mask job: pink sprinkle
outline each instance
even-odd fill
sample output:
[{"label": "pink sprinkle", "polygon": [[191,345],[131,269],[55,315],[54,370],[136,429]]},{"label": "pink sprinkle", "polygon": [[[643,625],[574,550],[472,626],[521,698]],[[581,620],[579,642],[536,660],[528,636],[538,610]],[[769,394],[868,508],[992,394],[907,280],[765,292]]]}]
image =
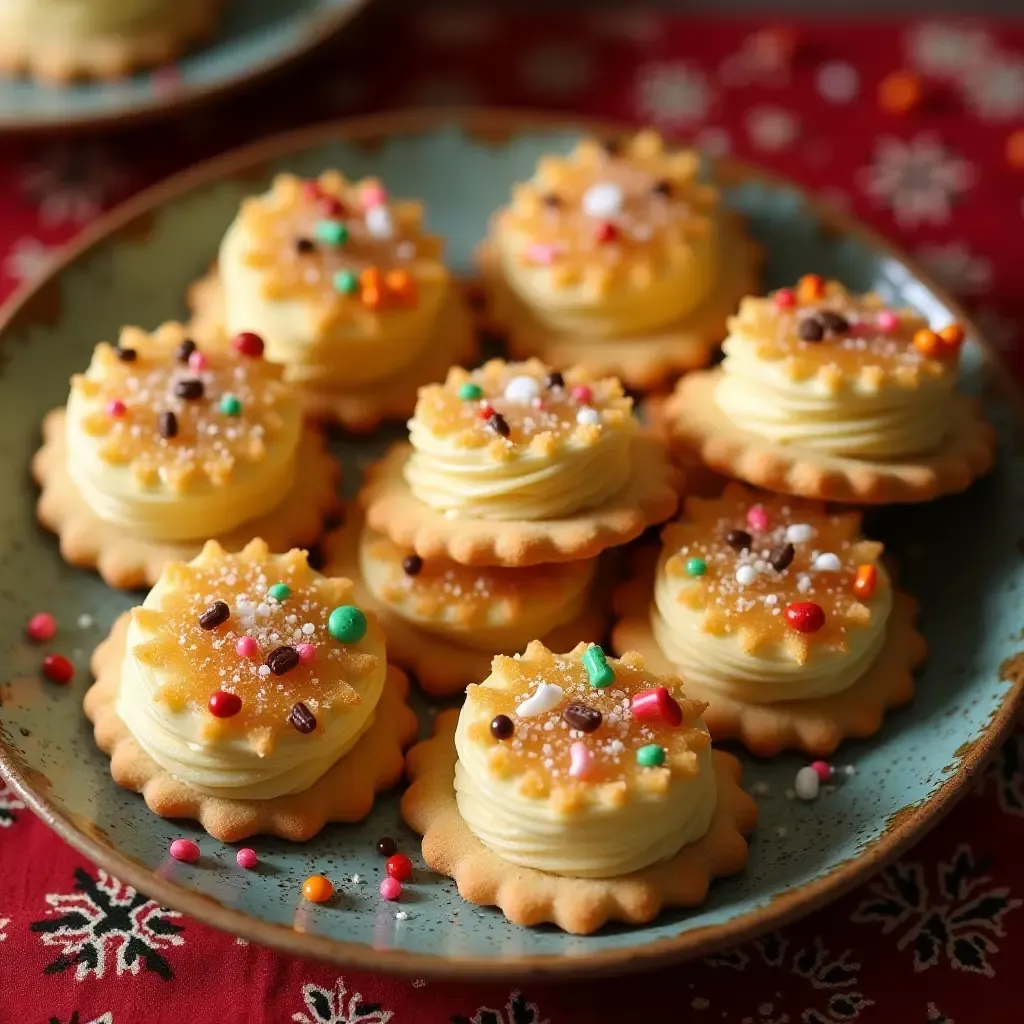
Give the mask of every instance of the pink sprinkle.
[{"label": "pink sprinkle", "polygon": [[796,304],[796,298],[794,292],[790,289],[786,288],[782,288],[775,293],[774,300],[777,307],[781,309],[788,309],[793,308]]},{"label": "pink sprinkle", "polygon": [[302,189],[303,193],[307,199],[316,200],[320,198],[321,194],[321,190],[318,181],[311,179],[303,182]]},{"label": "pink sprinkle", "polygon": [[387,196],[387,191],[382,185],[367,185],[361,191],[361,200],[365,208],[369,208],[381,205],[386,202]]},{"label": "pink sprinkle", "polygon": [[235,646],[236,652],[240,657],[247,658],[255,656],[259,650],[259,646],[256,640],[251,636],[246,635],[239,638]]},{"label": "pink sprinkle", "polygon": [[531,406],[536,409],[543,409],[544,405],[543,398],[539,396],[531,399]]},{"label": "pink sprinkle", "polygon": [[125,403],[119,399],[112,399],[107,405],[107,413],[112,417],[118,418],[124,415],[127,411]]},{"label": "pink sprinkle", "polygon": [[769,526],[769,521],[767,513],[762,505],[758,504],[751,507],[748,511],[746,519],[748,524],[752,529],[760,531],[766,531]]},{"label": "pink sprinkle", "polygon": [[199,371],[206,369],[208,365],[208,361],[203,353],[199,351],[194,351],[189,355],[188,364],[192,369]]},{"label": "pink sprinkle", "polygon": [[401,883],[394,877],[388,876],[383,879],[380,885],[380,895],[385,899],[391,901],[399,900],[402,890]]},{"label": "pink sprinkle", "polygon": [[551,244],[533,243],[526,248],[525,254],[529,260],[535,263],[543,265],[551,265],[556,259],[558,252],[557,247]]},{"label": "pink sprinkle", "polygon": [[26,631],[29,638],[37,642],[43,642],[52,639],[56,632],[57,628],[56,620],[52,614],[44,612],[33,615],[27,623]]},{"label": "pink sprinkle", "polygon": [[193,863],[197,862],[200,856],[200,850],[198,844],[190,839],[175,839],[170,845],[169,850],[170,856],[176,860],[187,863]]},{"label": "pink sprinkle", "polygon": [[811,767],[819,777],[820,781],[825,782],[830,779],[833,771],[831,766],[826,762],[818,760],[811,763]]},{"label": "pink sprinkle", "polygon": [[586,778],[593,769],[593,757],[590,751],[583,742],[577,741],[570,746],[570,755],[571,761],[568,773],[570,777],[579,779]]},{"label": "pink sprinkle", "polygon": [[585,385],[577,385],[572,387],[571,391],[571,395],[574,400],[581,404],[590,404],[594,398],[591,389]]},{"label": "pink sprinkle", "polygon": [[259,864],[259,859],[255,851],[250,848],[243,848],[237,851],[236,858],[236,862],[238,866],[244,869],[254,869]]},{"label": "pink sprinkle", "polygon": [[877,314],[877,322],[879,329],[887,333],[891,333],[898,329],[899,323],[899,319],[897,315],[891,311],[887,310],[883,310]]},{"label": "pink sprinkle", "polygon": [[301,663],[311,663],[316,657],[316,648],[313,644],[307,643],[303,643],[298,645],[296,649],[299,655]]}]

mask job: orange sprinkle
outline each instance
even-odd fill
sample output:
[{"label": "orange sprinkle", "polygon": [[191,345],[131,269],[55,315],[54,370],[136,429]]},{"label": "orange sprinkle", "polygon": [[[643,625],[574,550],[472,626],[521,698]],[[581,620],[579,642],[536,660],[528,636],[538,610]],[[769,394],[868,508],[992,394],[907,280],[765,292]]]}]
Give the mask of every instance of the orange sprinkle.
[{"label": "orange sprinkle", "polygon": [[961,325],[954,322],[941,329],[938,333],[945,347],[951,354],[957,352],[965,339],[965,333]]},{"label": "orange sprinkle", "polygon": [[935,358],[939,355],[943,345],[942,339],[936,332],[926,328],[918,330],[914,335],[913,342],[916,349],[922,354],[930,358]]},{"label": "orange sprinkle", "polygon": [[380,290],[373,288],[363,287],[361,291],[360,298],[363,304],[371,309],[375,309],[381,306],[382,302],[382,296]]},{"label": "orange sprinkle", "polygon": [[853,585],[854,594],[863,599],[870,598],[876,589],[877,581],[877,570],[875,566],[871,564],[865,564],[858,567]]},{"label": "orange sprinkle", "polygon": [[809,274],[801,276],[797,286],[798,297],[801,303],[807,303],[815,301],[823,297],[825,290],[825,283],[823,278],[817,274]]},{"label": "orange sprinkle", "polygon": [[1006,157],[1007,161],[1012,168],[1016,170],[1024,170],[1024,129],[1018,129],[1009,135],[1006,142]]},{"label": "orange sprinkle", "polygon": [[402,270],[395,270],[388,273],[385,278],[385,284],[388,292],[404,303],[413,304],[416,298],[415,283],[408,271]]},{"label": "orange sprinkle", "polygon": [[302,888],[303,897],[310,902],[321,903],[330,899],[334,892],[334,887],[329,879],[321,875],[314,875],[308,877],[304,882]]},{"label": "orange sprinkle", "polygon": [[905,114],[911,111],[920,103],[923,93],[921,82],[917,75],[906,71],[898,71],[886,76],[878,86],[878,102],[882,110],[891,114]]}]

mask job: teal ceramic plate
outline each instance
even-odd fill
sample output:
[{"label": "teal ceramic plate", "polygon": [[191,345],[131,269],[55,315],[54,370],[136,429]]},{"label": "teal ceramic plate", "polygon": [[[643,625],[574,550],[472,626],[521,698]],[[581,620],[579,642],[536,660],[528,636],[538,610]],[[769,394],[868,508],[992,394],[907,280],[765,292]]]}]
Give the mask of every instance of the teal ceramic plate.
[{"label": "teal ceramic plate", "polygon": [[77,83],[59,87],[26,79],[0,79],[0,130],[23,131],[90,129],[114,122],[138,120],[219,95],[264,76],[314,48],[354,15],[367,0],[230,0],[216,37],[204,47],[191,50],[175,63],[113,82]]},{"label": "teal ceramic plate", "polygon": [[[419,846],[399,821],[397,793],[380,798],[370,819],[356,827],[330,827],[306,846],[256,839],[263,870],[245,873],[235,866],[234,853],[185,823],[169,823],[149,814],[141,798],[115,787],[81,710],[89,653],[118,613],[136,601],[61,563],[54,540],[37,529],[27,468],[44,411],[65,400],[69,374],[84,367],[94,340],[112,337],[123,322],[148,325],[183,314],[182,293],[207,266],[241,198],[285,168],[309,175],[336,164],[355,176],[379,173],[396,193],[425,198],[431,228],[448,237],[453,264],[465,272],[490,213],[544,152],[569,148],[579,129],[513,114],[396,115],[309,130],[228,156],[160,186],[108,218],[47,280],[21,296],[3,327],[0,390],[0,470],[12,485],[0,491],[0,517],[5,535],[0,562],[1,767],[28,804],[65,838],[106,869],[171,907],[248,938],[302,954],[388,971],[469,976],[579,973],[633,967],[691,956],[743,940],[832,899],[912,841],[962,794],[1010,724],[1020,692],[1003,665],[1021,647],[1023,565],[1017,545],[1024,494],[1024,463],[1012,440],[1017,422],[1009,400],[987,393],[992,364],[975,336],[965,350],[965,387],[984,393],[1003,440],[998,470],[963,496],[920,508],[896,508],[869,515],[869,526],[898,557],[905,586],[920,596],[931,655],[912,707],[891,715],[875,739],[846,744],[837,758],[858,770],[835,794],[808,805],[784,798],[802,759],[790,756],[764,763],[745,758],[746,780],[761,783],[761,821],[744,875],[715,885],[700,910],[665,914],[647,927],[609,928],[587,938],[509,925],[499,913],[463,903],[451,883],[420,870],[400,909],[377,896],[382,864],[373,847],[380,835],[394,835],[409,852]],[[814,269],[917,307],[940,323],[963,315],[887,245],[835,214],[815,209],[798,189],[736,167],[722,166],[729,201],[745,211],[768,252],[767,281],[773,287]],[[64,626],[55,644],[79,666],[76,683],[63,689],[39,679],[40,650],[25,644],[22,630],[30,612],[52,609]],[[318,870],[338,882],[335,904],[315,907],[300,899],[301,880]],[[201,838],[204,859],[193,867],[168,860],[168,844],[182,834]],[[350,487],[374,445],[341,442]],[[94,619],[85,629],[76,624],[83,612]]]}]

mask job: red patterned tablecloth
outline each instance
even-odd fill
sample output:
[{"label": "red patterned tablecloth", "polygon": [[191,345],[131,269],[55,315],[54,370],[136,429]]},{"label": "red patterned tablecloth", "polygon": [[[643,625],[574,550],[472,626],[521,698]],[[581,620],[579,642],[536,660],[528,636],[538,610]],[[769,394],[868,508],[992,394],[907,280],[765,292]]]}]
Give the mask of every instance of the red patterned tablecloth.
[{"label": "red patterned tablecloth", "polygon": [[[438,11],[417,14],[384,2],[314,64],[250,96],[167,123],[83,141],[0,142],[0,296],[41,272],[56,249],[102,211],[140,187],[215,151],[304,121],[414,103],[532,106],[650,122],[717,152],[729,152],[791,175],[895,238],[963,299],[1017,372],[1024,372],[1024,172],[1007,161],[1008,138],[1024,126],[1024,28],[946,22],[802,23],[781,34],[751,22],[690,20],[637,12],[545,17]],[[304,1024],[565,1024],[580,1021],[722,1021],[737,1024],[825,1024],[891,1022],[994,1024],[1022,1020],[1016,958],[1024,954],[1024,881],[1017,852],[1024,847],[1024,733],[1011,740],[977,791],[915,849],[864,887],[803,922],[724,955],[647,976],[574,985],[458,985],[389,979],[290,959],[214,931],[160,907],[83,861],[0,786],[0,1023],[141,1024],[300,1022]],[[910,114],[885,113],[877,101],[879,81],[901,68],[921,76],[925,98]]]}]

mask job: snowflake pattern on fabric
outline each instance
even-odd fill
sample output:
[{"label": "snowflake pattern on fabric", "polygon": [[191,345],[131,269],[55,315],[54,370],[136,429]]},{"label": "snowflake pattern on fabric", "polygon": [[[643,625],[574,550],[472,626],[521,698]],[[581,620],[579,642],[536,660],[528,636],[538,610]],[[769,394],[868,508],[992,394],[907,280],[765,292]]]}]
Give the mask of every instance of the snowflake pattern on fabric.
[{"label": "snowflake pattern on fabric", "polygon": [[746,129],[752,143],[760,149],[772,152],[784,150],[791,146],[799,134],[799,121],[792,112],[779,107],[763,106],[752,109],[746,118]]},{"label": "snowflake pattern on fabric", "polygon": [[999,806],[1004,813],[1024,818],[1024,733],[1015,733],[1003,744],[997,757],[990,766],[986,773],[980,788],[983,793],[990,788],[994,789]]},{"label": "snowflake pattern on fabric", "polygon": [[956,1024],[956,1022],[942,1013],[937,1007],[935,1003],[930,1002],[927,1007],[927,1013],[926,1024]]},{"label": "snowflake pattern on fabric", "polygon": [[869,898],[861,902],[850,917],[854,923],[881,924],[883,936],[898,933],[897,950],[912,950],[914,972],[925,971],[941,963],[944,955],[953,969],[993,977],[996,971],[990,959],[1000,949],[994,939],[1005,937],[1004,917],[1023,902],[1011,896],[1008,887],[991,886],[991,877],[984,874],[985,865],[976,861],[970,845],[960,844],[949,862],[939,862],[936,868],[936,897],[933,901],[921,863],[900,861],[887,868],[868,886]]},{"label": "snowflake pattern on fabric", "polygon": [[481,1006],[471,1018],[456,1014],[450,1018],[450,1024],[552,1024],[547,1018],[542,1018],[540,1009],[536,1004],[531,1002],[518,990],[513,990],[503,1010],[496,1010]]},{"label": "snowflake pattern on fabric", "polygon": [[1024,60],[1000,56],[985,61],[969,72],[963,83],[965,101],[982,120],[1001,122],[1017,119],[1024,114]]},{"label": "snowflake pattern on fabric", "polygon": [[[66,1023],[67,1024],[114,1024],[114,1018],[112,1012],[107,1012],[98,1017],[92,1019],[88,1021],[81,1017],[78,1011],[74,1011],[68,1019]],[[51,1016],[47,1024],[65,1024],[62,1019],[56,1016]]]},{"label": "snowflake pattern on fabric", "polygon": [[712,102],[712,93],[704,72],[684,62],[657,62],[644,65],[639,69],[637,80],[637,102],[641,115],[656,124],[670,128],[678,128],[691,126],[705,119]]},{"label": "snowflake pattern on fabric", "polygon": [[0,829],[11,827],[18,819],[17,811],[24,809],[24,804],[15,794],[6,783],[0,782]]},{"label": "snowflake pattern on fabric", "polygon": [[0,917],[0,942],[4,941],[8,938],[7,927],[10,923],[11,918]]},{"label": "snowflake pattern on fabric", "polygon": [[82,224],[94,218],[126,189],[129,177],[113,160],[106,149],[98,144],[73,144],[61,142],[45,148],[38,159],[26,165],[22,178],[22,191],[38,207],[40,220],[45,226],[55,226],[67,223]]},{"label": "snowflake pattern on fabric", "polygon": [[302,996],[306,1010],[293,1013],[291,1020],[297,1024],[387,1024],[393,1017],[392,1011],[384,1009],[377,1003],[365,1002],[359,992],[349,995],[344,978],[339,976],[330,990],[311,983],[302,986]]},{"label": "snowflake pattern on fabric", "polygon": [[13,244],[4,261],[4,272],[12,279],[21,284],[33,281],[43,275],[54,261],[58,247],[47,245],[38,239],[31,236],[20,238]]},{"label": "snowflake pattern on fabric", "polygon": [[160,951],[184,944],[183,926],[174,922],[182,916],[177,912],[168,910],[99,869],[95,878],[81,867],[75,870],[75,890],[70,893],[52,893],[44,896],[51,909],[46,918],[31,923],[31,930],[40,935],[43,945],[60,948],[60,955],[44,969],[46,974],[56,974],[74,968],[76,980],[81,981],[91,974],[98,978],[106,977],[112,959],[116,975],[137,974],[143,969],[151,971],[167,982],[173,977],[172,967]]},{"label": "snowflake pattern on fabric", "polygon": [[519,71],[524,86],[539,97],[570,100],[584,91],[590,86],[594,73],[593,57],[589,50],[579,46],[551,42],[540,45],[524,54]]},{"label": "snowflake pattern on fabric", "polygon": [[910,64],[918,71],[937,77],[957,79],[982,63],[994,49],[992,36],[984,30],[934,22],[925,22],[914,26],[908,31],[907,48]]},{"label": "snowflake pattern on fabric", "polygon": [[965,242],[955,241],[950,243],[924,245],[917,249],[915,255],[926,271],[948,290],[956,294],[973,296],[985,294],[991,287],[994,267],[988,258],[973,253]]}]

